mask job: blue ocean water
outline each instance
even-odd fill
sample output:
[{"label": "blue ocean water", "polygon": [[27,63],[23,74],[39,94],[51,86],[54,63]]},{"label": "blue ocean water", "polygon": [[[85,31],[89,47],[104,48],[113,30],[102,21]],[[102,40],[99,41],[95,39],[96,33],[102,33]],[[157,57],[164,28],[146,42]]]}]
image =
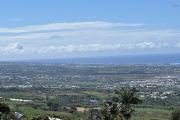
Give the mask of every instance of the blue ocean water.
[{"label": "blue ocean water", "polygon": [[117,56],[111,56],[97,57],[75,58],[57,59],[53,59],[37,60],[33,60],[33,62],[44,63],[51,63],[72,64],[173,64],[177,65],[180,64],[180,54],[168,54],[164,55],[158,54],[160,55],[135,55]]}]

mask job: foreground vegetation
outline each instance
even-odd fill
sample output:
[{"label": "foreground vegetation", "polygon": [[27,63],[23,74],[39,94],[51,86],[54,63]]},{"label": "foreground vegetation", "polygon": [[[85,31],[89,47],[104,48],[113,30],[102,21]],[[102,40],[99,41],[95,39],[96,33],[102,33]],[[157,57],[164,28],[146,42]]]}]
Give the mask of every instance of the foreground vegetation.
[{"label": "foreground vegetation", "polygon": [[[26,119],[39,120],[51,120],[52,117],[55,120],[62,120],[60,119],[67,120],[131,120],[129,119],[136,120],[179,120],[180,118],[180,112],[179,110],[171,111],[154,108],[139,108],[135,105],[143,102],[142,101],[142,100],[137,94],[138,91],[134,88],[132,89],[126,88],[124,88],[120,90],[116,90],[114,95],[110,98],[103,102],[102,106],[98,108],[91,108],[87,109],[84,111],[78,111],[77,108],[79,108],[84,109],[81,107],[74,107],[74,109],[69,110],[69,112],[65,111],[65,112],[52,111],[42,110],[37,108],[27,107],[22,103],[17,102],[3,101],[6,103],[0,103],[0,116],[2,120],[9,120],[13,119],[13,120],[17,119],[22,120]],[[23,114],[22,118],[17,118],[16,113],[18,112],[17,111],[22,113]]]}]

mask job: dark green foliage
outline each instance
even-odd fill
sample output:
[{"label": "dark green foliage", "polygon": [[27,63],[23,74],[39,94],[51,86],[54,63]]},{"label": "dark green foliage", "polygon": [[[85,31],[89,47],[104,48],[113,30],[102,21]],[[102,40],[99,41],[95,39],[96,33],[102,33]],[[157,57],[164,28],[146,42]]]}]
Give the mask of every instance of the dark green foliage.
[{"label": "dark green foliage", "polygon": [[132,114],[135,111],[132,109],[132,105],[134,104],[138,104],[142,102],[142,100],[140,100],[137,94],[138,91],[134,88],[132,89],[124,88],[118,91],[115,91],[116,96],[117,95],[116,99],[115,97],[113,98],[114,102],[116,102],[120,104],[118,105],[122,107],[120,107],[120,112],[123,116],[125,120],[129,120],[130,119]]},{"label": "dark green foliage", "polygon": [[171,116],[171,120],[180,120],[180,110],[174,110],[176,111],[172,112]]},{"label": "dark green foliage", "polygon": [[49,101],[47,104],[47,105],[50,109],[50,110],[54,111],[58,111],[59,104],[57,102]]},{"label": "dark green foliage", "polygon": [[123,117],[125,120],[129,120],[131,118],[132,114],[135,111],[132,109],[132,105],[134,104],[138,104],[142,102],[137,95],[137,91],[134,87],[133,89],[123,89],[116,91],[115,92],[116,96],[111,99],[111,100],[104,102],[104,104],[102,108],[100,109],[93,109],[90,111],[90,115],[89,120],[123,120]]},{"label": "dark green foliage", "polygon": [[71,113],[75,113],[77,110],[77,108],[73,106],[74,107],[71,107],[69,112]]},{"label": "dark green foliage", "polygon": [[10,109],[8,105],[4,103],[0,103],[0,119],[3,120],[8,120],[12,118],[13,117],[11,113],[10,115]]},{"label": "dark green foliage", "polygon": [[89,111],[88,116],[88,120],[122,120],[122,114],[120,112],[121,108],[120,104],[112,101],[108,101],[104,102],[104,103],[102,108],[94,108]]},{"label": "dark green foliage", "polygon": [[120,104],[118,103],[110,102],[106,102],[103,108],[102,109],[101,113],[103,117],[103,120],[114,120],[120,118],[118,119],[122,119],[122,114],[120,113],[121,107],[120,109]]},{"label": "dark green foliage", "polygon": [[10,109],[9,106],[3,103],[0,103],[0,111],[2,114],[6,114],[10,113]]},{"label": "dark green foliage", "polygon": [[35,117],[31,120],[49,120],[49,118],[45,116],[38,116],[36,117]]}]

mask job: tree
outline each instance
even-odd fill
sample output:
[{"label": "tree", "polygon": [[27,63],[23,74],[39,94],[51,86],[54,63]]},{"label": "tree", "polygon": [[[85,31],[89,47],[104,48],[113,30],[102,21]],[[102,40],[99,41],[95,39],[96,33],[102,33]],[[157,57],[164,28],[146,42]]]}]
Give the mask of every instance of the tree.
[{"label": "tree", "polygon": [[92,120],[123,120],[129,120],[131,118],[132,114],[135,111],[132,109],[132,105],[134,104],[138,104],[142,102],[139,98],[137,94],[138,91],[134,88],[133,89],[129,89],[125,88],[127,89],[123,89],[115,91],[115,95],[117,95],[110,100],[106,101],[105,101],[102,108],[100,109],[92,109],[90,112],[89,119]]},{"label": "tree", "polygon": [[174,111],[173,111],[171,115],[171,119],[169,120],[180,120],[180,110],[176,110]]},{"label": "tree", "polygon": [[9,106],[3,103],[0,103],[0,111],[2,114],[6,114],[10,113],[10,109]]},{"label": "tree", "polygon": [[47,105],[50,109],[50,110],[54,111],[58,111],[59,104],[55,101],[49,101],[47,104]]},{"label": "tree", "polygon": [[120,104],[112,101],[109,101],[105,102],[104,106],[101,111],[102,117],[103,119],[101,120],[122,120],[122,114],[120,113],[121,109],[121,108]]},{"label": "tree", "polygon": [[10,114],[10,110],[9,106],[3,103],[0,103],[0,110],[1,116],[0,114],[1,119],[6,120],[10,119],[8,118],[11,117]]},{"label": "tree", "polygon": [[134,104],[138,104],[142,102],[142,100],[140,100],[137,94],[138,91],[134,88],[133,89],[123,88],[123,89],[116,91],[115,92],[115,93],[117,96],[113,98],[113,101],[119,103],[119,104],[121,107],[120,112],[125,120],[129,120],[131,118],[132,114],[135,111],[132,109],[132,105]]},{"label": "tree", "polygon": [[33,119],[31,120],[48,120],[50,119],[46,116],[36,116],[38,117],[33,117]]}]

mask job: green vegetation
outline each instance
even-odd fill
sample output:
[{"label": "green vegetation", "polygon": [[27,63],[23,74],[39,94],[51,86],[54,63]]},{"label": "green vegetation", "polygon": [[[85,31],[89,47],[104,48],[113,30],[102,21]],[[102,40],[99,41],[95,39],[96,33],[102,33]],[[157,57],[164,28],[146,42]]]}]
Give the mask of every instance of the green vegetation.
[{"label": "green vegetation", "polygon": [[116,95],[117,93],[118,97],[114,97],[113,100],[114,102],[118,102],[121,106],[121,108],[120,112],[124,118],[125,120],[129,120],[131,118],[132,114],[134,111],[132,108],[132,105],[141,103],[142,101],[142,99],[141,101],[137,95],[137,92],[135,88],[131,89],[124,89],[117,91],[116,90]]},{"label": "green vegetation", "polygon": [[[94,109],[94,112],[99,113],[98,108],[104,109],[104,113],[99,112],[103,115],[105,113],[110,114],[106,110],[111,108],[113,104],[105,102],[105,100],[109,100],[120,103],[124,103],[124,114],[131,116],[131,120],[170,120],[172,112],[179,108],[180,104],[180,90],[178,86],[180,85],[180,66],[162,65],[77,65],[45,64],[17,63],[0,63],[0,95],[1,101],[9,106],[11,110],[10,114],[17,112],[23,115],[29,119],[44,118],[48,116],[52,116],[69,120],[85,120],[89,110]],[[137,87],[139,91],[135,92],[134,96],[143,101],[141,104],[131,104],[135,100],[124,102],[131,97],[128,97],[130,93],[125,90],[121,90],[125,87],[130,88]],[[124,118],[122,110],[118,116]],[[120,91],[113,92],[119,89]]]},{"label": "green vegetation", "polygon": [[169,120],[171,111],[169,110],[164,110],[162,107],[161,109],[157,108],[135,108],[135,111],[133,117],[132,115],[132,120]]},{"label": "green vegetation", "polygon": [[180,120],[180,110],[176,110],[172,112],[171,116],[171,120]]}]

